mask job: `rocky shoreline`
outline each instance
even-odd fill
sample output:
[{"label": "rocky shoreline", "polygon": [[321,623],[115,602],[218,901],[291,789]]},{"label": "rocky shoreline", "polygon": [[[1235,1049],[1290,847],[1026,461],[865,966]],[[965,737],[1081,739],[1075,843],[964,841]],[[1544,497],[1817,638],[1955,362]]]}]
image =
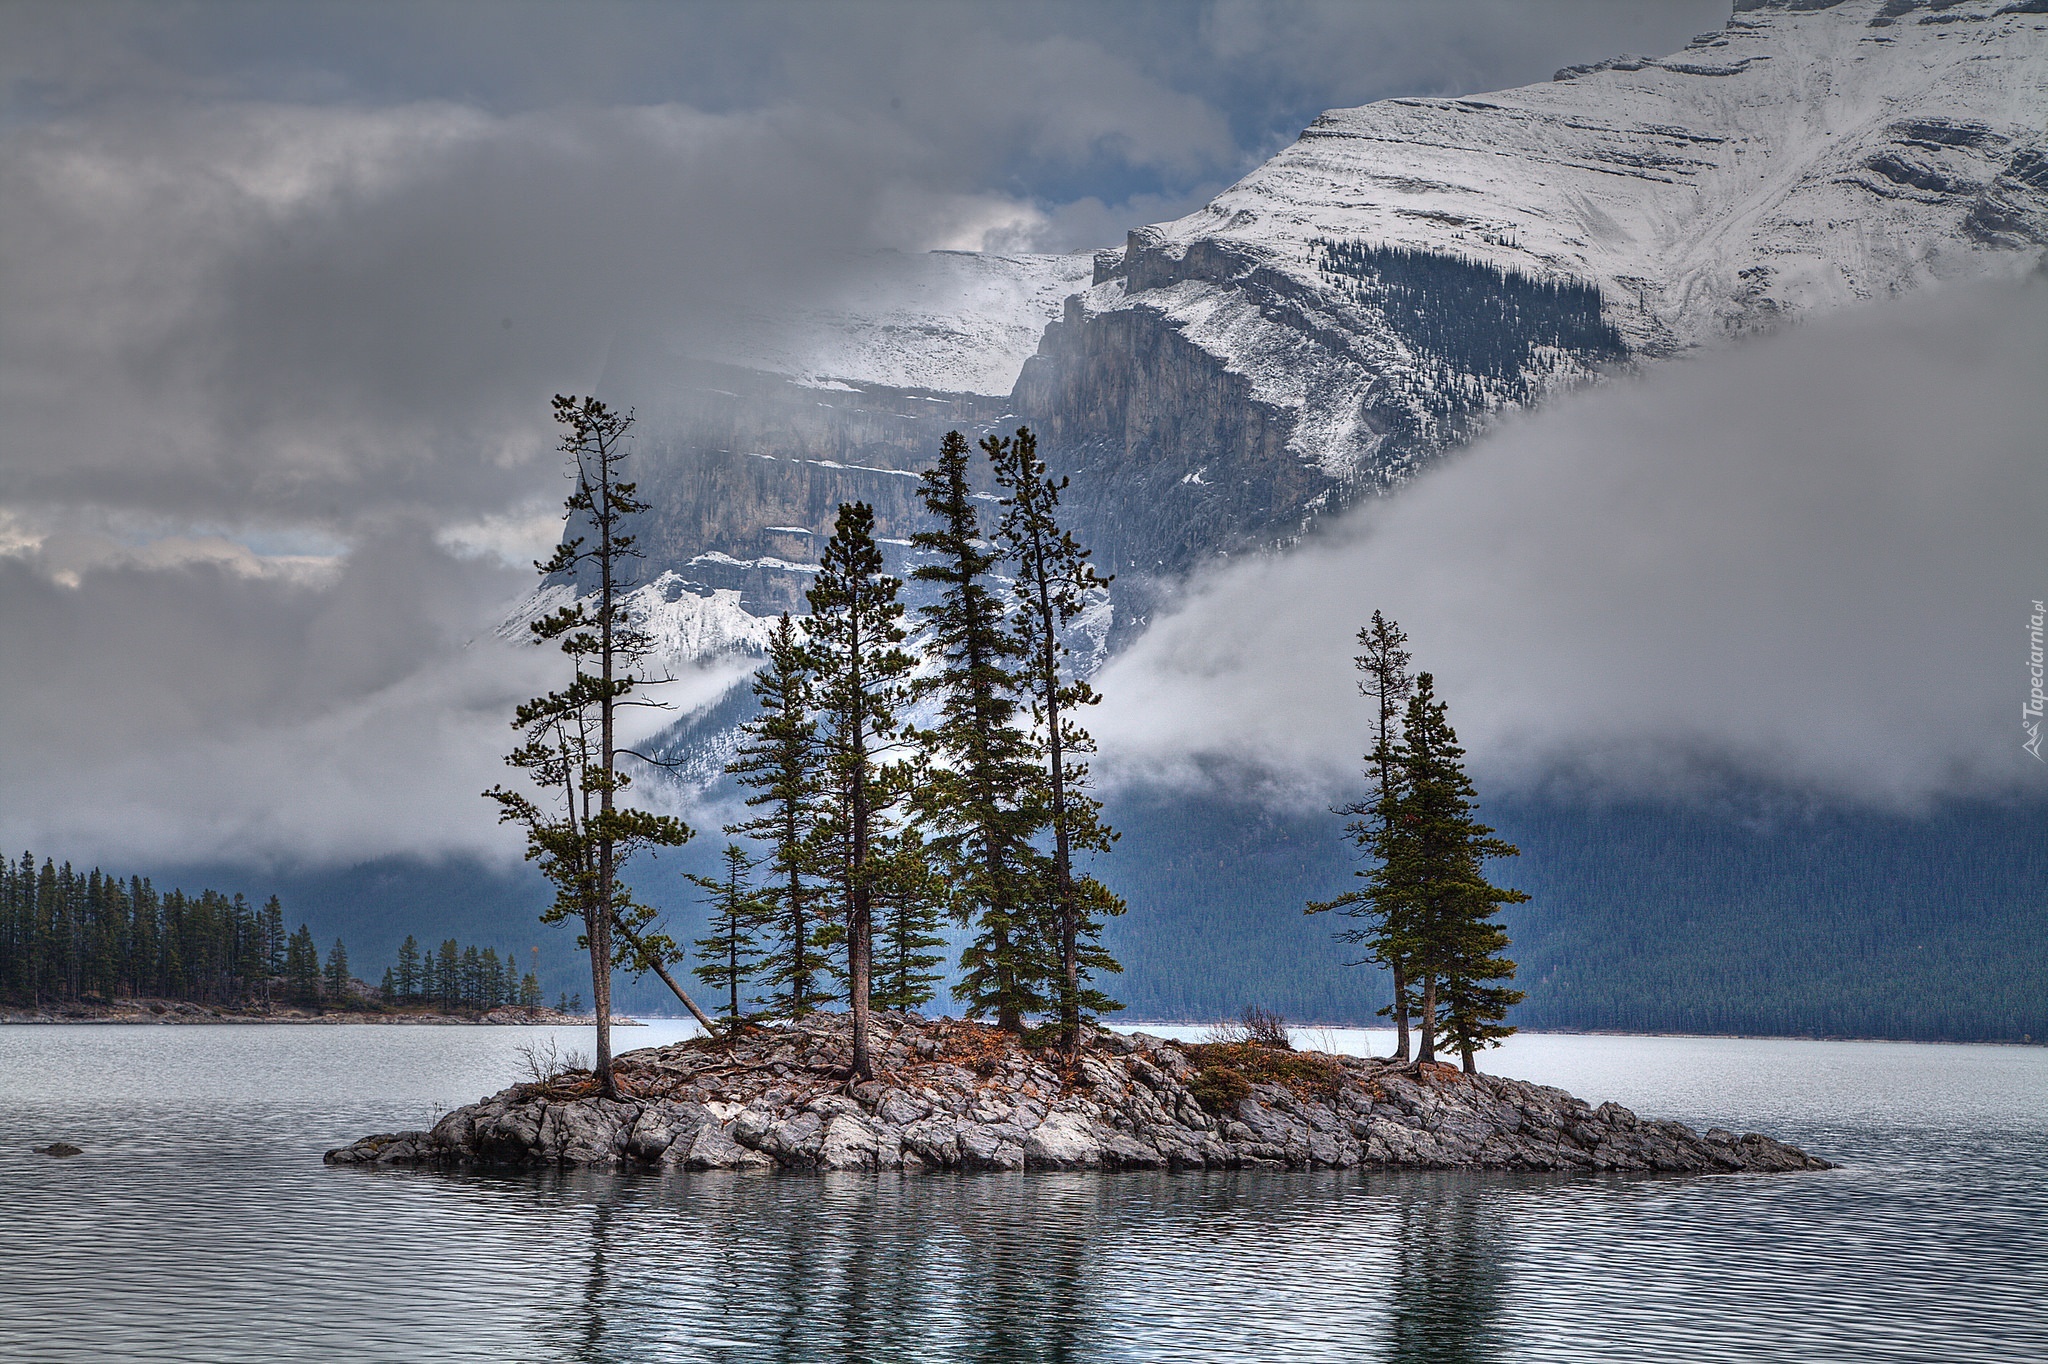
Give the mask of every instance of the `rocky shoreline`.
[{"label": "rocky shoreline", "polygon": [[[333,1009],[322,1011],[281,1005],[266,1009],[241,1009],[162,999],[121,999],[105,1005],[71,1004],[30,1008],[0,1006],[0,1024],[107,1023],[111,1024],[166,1023],[474,1026],[479,1025],[550,1026],[592,1026],[593,1016],[565,1014],[551,1008],[505,1005],[480,1013],[453,1013],[411,1009]],[[614,1017],[613,1026],[641,1026],[636,1020]]]},{"label": "rocky shoreline", "polygon": [[1774,1172],[1830,1168],[1829,1163],[1765,1136],[1644,1119],[1613,1103],[1594,1106],[1554,1088],[1442,1066],[1416,1067],[1239,1042],[1191,1044],[1092,1029],[1073,1068],[1055,1048],[1031,1048],[991,1027],[961,1021],[878,1014],[872,1026],[876,1079],[849,1082],[849,1027],[843,1015],[818,1015],[786,1028],[750,1028],[734,1039],[699,1039],[625,1053],[614,1062],[621,1098],[605,1100],[586,1071],[516,1086],[444,1115],[431,1130],[381,1134],[326,1153],[333,1165],[550,1166],[668,1169],[914,1170],[1344,1168],[1476,1168],[1542,1171]]}]

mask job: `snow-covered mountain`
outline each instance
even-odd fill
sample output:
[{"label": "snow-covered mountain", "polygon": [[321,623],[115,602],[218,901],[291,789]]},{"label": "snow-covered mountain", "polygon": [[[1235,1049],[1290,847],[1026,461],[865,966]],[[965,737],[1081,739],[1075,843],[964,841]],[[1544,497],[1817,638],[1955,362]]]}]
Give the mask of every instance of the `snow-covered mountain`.
[{"label": "snow-covered mountain", "polygon": [[[1072,299],[1023,375],[1016,398],[1069,458],[1128,569],[1174,576],[1204,552],[1284,540],[1325,507],[1387,486],[1483,426],[1492,414],[1601,373],[1819,311],[1915,289],[1935,280],[2021,272],[2040,264],[2048,233],[2048,5],[2035,0],[1742,0],[1727,26],[1668,58],[1622,57],[1566,70],[1547,84],[1463,99],[1395,99],[1323,114],[1288,148],[1188,218],[1132,232],[1124,249],[1099,255],[1094,287]],[[1152,505],[1135,525],[1112,509],[1134,497]]]},{"label": "snow-covered mountain", "polygon": [[801,606],[804,571],[841,500],[870,500],[885,535],[904,539],[917,525],[913,471],[929,462],[944,431],[1034,425],[1100,565],[1119,575],[1112,642],[1141,625],[1159,596],[1206,559],[1285,544],[1331,508],[1387,490],[1515,405],[1734,335],[1941,281],[2034,270],[2048,245],[2048,0],[1740,0],[1728,24],[1669,57],[1617,57],[1568,69],[1546,84],[1467,98],[1395,99],[1323,114],[1291,146],[1186,219],[1132,231],[1124,247],[1084,257],[999,257],[946,253],[886,260],[862,286],[803,314],[736,330],[723,352],[676,374],[687,399],[644,442],[643,490],[657,505],[643,536],[679,648],[747,649],[762,616]]}]

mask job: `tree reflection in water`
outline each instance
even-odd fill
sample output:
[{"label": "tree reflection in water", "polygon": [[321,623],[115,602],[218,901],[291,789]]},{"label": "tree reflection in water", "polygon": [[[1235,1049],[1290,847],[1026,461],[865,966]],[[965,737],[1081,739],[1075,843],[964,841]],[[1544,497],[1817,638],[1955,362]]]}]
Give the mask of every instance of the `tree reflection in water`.
[{"label": "tree reflection in water", "polygon": [[553,1231],[564,1285],[580,1280],[581,1292],[537,1313],[538,1357],[622,1364],[656,1361],[974,1361],[978,1364],[1090,1364],[1094,1361],[1279,1356],[1294,1364],[1320,1359],[1436,1364],[1479,1364],[1500,1354],[1498,1320],[1507,1285],[1506,1209],[1518,1182],[1458,1174],[1060,1174],[914,1175],[674,1174],[667,1177],[568,1173],[465,1182],[470,1189],[521,1202]]},{"label": "tree reflection in water", "polygon": [[1482,1175],[1448,1172],[1411,1174],[1396,1181],[1390,1194],[1397,1253],[1387,1280],[1389,1304],[1383,1357],[1391,1364],[1483,1364],[1503,1356],[1496,1325],[1503,1304],[1508,1248],[1497,1224],[1502,1212],[1498,1181],[1490,1192]]}]

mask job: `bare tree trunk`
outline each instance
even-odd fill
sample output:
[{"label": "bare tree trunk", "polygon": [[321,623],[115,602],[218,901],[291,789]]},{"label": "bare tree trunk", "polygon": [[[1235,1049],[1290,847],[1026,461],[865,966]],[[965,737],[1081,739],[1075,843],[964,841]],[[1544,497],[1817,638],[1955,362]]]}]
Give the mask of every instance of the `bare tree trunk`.
[{"label": "bare tree trunk", "polygon": [[1078,1055],[1080,1040],[1080,1001],[1078,979],[1078,917],[1074,901],[1071,867],[1072,855],[1064,774],[1064,739],[1061,718],[1055,609],[1051,601],[1045,561],[1046,550],[1039,533],[1034,530],[1032,549],[1040,635],[1040,657],[1036,661],[1047,726],[1057,920],[1061,958],[1061,988],[1060,1011],[1063,1048],[1070,1060]]},{"label": "bare tree trunk", "polygon": [[1023,1032],[1023,1016],[1016,1003],[1013,972],[1005,965],[1010,959],[1008,931],[998,926],[994,935],[995,955],[999,965],[999,972],[1005,979],[1006,988],[1002,989],[997,1012],[997,1027],[1014,1034]]},{"label": "bare tree trunk", "polygon": [[596,1035],[596,1056],[594,1072],[604,1097],[617,1098],[611,1061],[610,1032],[611,1006],[610,975],[611,955],[608,914],[599,913],[586,918],[586,932],[592,961]]},{"label": "bare tree trunk", "polygon": [[1394,989],[1394,999],[1392,1011],[1396,1027],[1397,1043],[1393,1060],[1404,1064],[1409,1060],[1411,1047],[1409,1014],[1406,999],[1407,980],[1403,962],[1397,956],[1391,965]]},{"label": "bare tree trunk", "polygon": [[709,1035],[719,1032],[716,1022],[705,1014],[654,955],[645,951],[637,935],[624,924],[615,922],[615,926],[640,957],[648,963],[657,975],[671,990]]},{"label": "bare tree trunk", "polygon": [[610,452],[605,438],[600,434],[597,455],[600,473],[594,517],[599,533],[601,672],[603,691],[600,701],[601,739],[604,784],[600,787],[600,809],[605,822],[598,836],[599,882],[599,910],[591,937],[597,1017],[597,1077],[604,1097],[618,1098],[610,1057],[610,928],[614,912],[614,852],[609,820],[614,808],[613,778],[616,768],[613,628],[617,586],[613,573]]},{"label": "bare tree trunk", "polygon": [[[873,1078],[868,1043],[869,1000],[872,953],[872,892],[869,882],[870,816],[867,780],[866,709],[859,705],[852,718],[853,757],[848,807],[850,817],[847,913],[847,936],[849,1003],[852,1030],[850,1063],[854,1079],[865,1080]],[[849,655],[854,669],[852,691],[858,698],[862,684],[859,668],[861,642],[856,628],[850,635]]]},{"label": "bare tree trunk", "polygon": [[1435,1063],[1434,1033],[1437,983],[1433,972],[1425,974],[1423,998],[1419,1026],[1419,1047],[1417,1059],[1419,1063]]},{"label": "bare tree trunk", "polygon": [[871,965],[871,910],[866,887],[858,887],[854,896],[855,906],[849,918],[849,987],[852,1029],[851,1067],[854,1078],[861,1080],[871,1079],[873,1075],[868,1036]]},{"label": "bare tree trunk", "polygon": [[1477,1068],[1474,1050],[1469,1041],[1461,1041],[1459,1048],[1461,1055],[1462,1069],[1465,1074],[1477,1074]]}]

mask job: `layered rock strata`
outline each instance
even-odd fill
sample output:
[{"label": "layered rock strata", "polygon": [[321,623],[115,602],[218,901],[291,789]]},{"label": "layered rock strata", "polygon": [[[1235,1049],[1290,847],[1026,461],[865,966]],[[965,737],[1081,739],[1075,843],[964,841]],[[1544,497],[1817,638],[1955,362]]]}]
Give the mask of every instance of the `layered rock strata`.
[{"label": "layered rock strata", "polygon": [[988,1026],[885,1015],[875,1022],[876,1079],[849,1084],[846,1022],[822,1015],[793,1027],[754,1030],[731,1042],[699,1040],[626,1053],[615,1062],[622,1098],[602,1099],[585,1072],[516,1087],[446,1114],[431,1130],[376,1135],[326,1153],[335,1165],[561,1165],[627,1168],[854,1170],[1180,1169],[1409,1167],[1573,1171],[1769,1172],[1828,1168],[1828,1163],[1768,1137],[1644,1119],[1611,1102],[1594,1107],[1558,1089],[1500,1077],[1236,1043],[1191,1046],[1150,1036],[1093,1032],[1071,1069],[1057,1050],[1026,1048]]}]

